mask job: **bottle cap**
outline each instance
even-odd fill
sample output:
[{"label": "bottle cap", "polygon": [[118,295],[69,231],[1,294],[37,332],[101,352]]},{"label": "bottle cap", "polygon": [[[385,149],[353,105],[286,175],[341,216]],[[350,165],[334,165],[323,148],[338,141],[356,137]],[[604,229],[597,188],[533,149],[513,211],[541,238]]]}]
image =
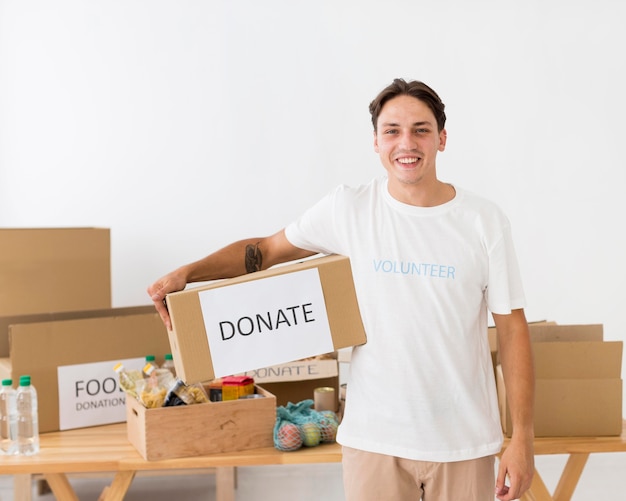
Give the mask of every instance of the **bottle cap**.
[{"label": "bottle cap", "polygon": [[30,386],[31,382],[31,377],[28,375],[24,375],[26,376],[20,376],[19,385],[22,386]]},{"label": "bottle cap", "polygon": [[3,379],[2,382],[2,386],[12,386],[13,382],[12,383],[12,379]]},{"label": "bottle cap", "polygon": [[169,354],[165,354],[164,359],[167,360],[173,360],[173,357],[171,353],[167,353]]},{"label": "bottle cap", "polygon": [[154,362],[155,360],[155,356],[153,355],[146,355],[145,357],[145,361],[148,362]]}]

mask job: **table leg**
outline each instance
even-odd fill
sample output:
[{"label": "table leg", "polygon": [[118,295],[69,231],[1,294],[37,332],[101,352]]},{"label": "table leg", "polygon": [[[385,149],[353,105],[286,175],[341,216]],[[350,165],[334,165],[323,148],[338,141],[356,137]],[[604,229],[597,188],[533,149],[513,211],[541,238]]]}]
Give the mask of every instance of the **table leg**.
[{"label": "table leg", "polygon": [[54,495],[55,499],[62,501],[79,501],[79,500],[74,491],[65,474],[61,473],[56,473],[54,474],[45,474],[44,476]]},{"label": "table leg", "polygon": [[216,501],[235,501],[236,477],[236,467],[216,467]]},{"label": "table leg", "polygon": [[123,501],[124,498],[132,482],[136,473],[135,471],[120,471],[115,474],[113,481],[110,486],[105,487],[105,488],[101,494],[98,501]]},{"label": "table leg", "polygon": [[589,453],[572,453],[569,457],[554,493],[554,501],[569,501],[571,498],[574,492],[583,470],[589,457]]},{"label": "table leg", "polygon": [[14,487],[14,495],[16,499],[24,501],[31,501],[32,497],[32,474],[15,474],[13,479]]},{"label": "table leg", "polygon": [[548,490],[543,480],[536,469],[535,470],[534,475],[530,489],[519,499],[522,501],[552,501],[553,499]]}]

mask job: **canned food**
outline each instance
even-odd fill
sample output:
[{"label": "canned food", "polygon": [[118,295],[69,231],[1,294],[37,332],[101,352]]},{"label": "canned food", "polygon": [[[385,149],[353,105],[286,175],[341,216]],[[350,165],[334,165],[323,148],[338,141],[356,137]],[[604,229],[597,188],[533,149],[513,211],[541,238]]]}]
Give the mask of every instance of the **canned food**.
[{"label": "canned food", "polygon": [[317,411],[329,410],[335,412],[336,412],[337,408],[337,401],[334,387],[319,387],[314,390],[314,409]]}]

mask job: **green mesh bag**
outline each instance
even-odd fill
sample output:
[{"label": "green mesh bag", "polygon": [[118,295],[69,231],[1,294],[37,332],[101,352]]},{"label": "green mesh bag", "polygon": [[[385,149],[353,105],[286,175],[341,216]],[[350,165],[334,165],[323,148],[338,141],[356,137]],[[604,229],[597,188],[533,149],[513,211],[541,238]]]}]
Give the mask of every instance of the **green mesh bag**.
[{"label": "green mesh bag", "polygon": [[334,442],[338,425],[337,415],[331,411],[323,411],[319,412],[313,409],[314,400],[308,399],[295,404],[290,402],[285,406],[278,406],[277,411],[277,416],[274,428],[274,444],[277,449],[283,451],[295,451],[303,446],[312,447],[321,443]]}]

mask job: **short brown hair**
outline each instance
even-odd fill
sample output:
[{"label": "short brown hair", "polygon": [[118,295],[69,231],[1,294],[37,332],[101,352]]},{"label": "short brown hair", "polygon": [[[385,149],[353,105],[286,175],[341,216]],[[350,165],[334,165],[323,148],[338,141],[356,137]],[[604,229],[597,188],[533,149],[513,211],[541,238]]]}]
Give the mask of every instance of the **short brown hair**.
[{"label": "short brown hair", "polygon": [[400,78],[396,78],[391,84],[381,91],[375,99],[370,103],[369,108],[374,129],[376,132],[378,117],[385,103],[394,98],[401,95],[406,95],[411,96],[425,103],[432,111],[436,119],[439,132],[445,128],[446,116],[444,111],[445,106],[435,91],[423,82],[419,81],[406,81]]}]

